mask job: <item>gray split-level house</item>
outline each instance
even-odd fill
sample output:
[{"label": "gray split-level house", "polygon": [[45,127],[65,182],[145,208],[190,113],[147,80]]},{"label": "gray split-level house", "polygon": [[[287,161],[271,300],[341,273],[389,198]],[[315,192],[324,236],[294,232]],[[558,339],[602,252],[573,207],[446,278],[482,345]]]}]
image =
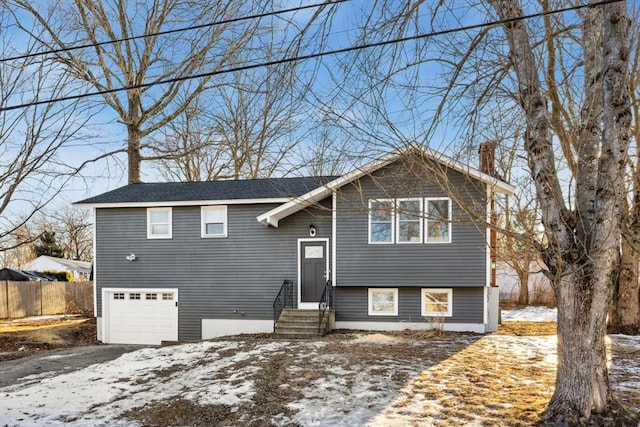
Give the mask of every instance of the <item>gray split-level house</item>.
[{"label": "gray split-level house", "polygon": [[341,176],[335,176],[196,182],[131,184],[76,203],[93,208],[95,217],[95,303],[99,340],[108,343],[159,344],[163,341],[206,339],[230,334],[272,332],[282,304],[298,310],[329,308],[331,328],[375,330],[439,327],[453,331],[489,332],[497,328],[498,293],[492,281],[494,235],[486,225],[492,220],[493,193],[512,193],[514,188],[493,173],[491,143],[481,146],[481,168],[476,169],[425,147],[406,146]]}]

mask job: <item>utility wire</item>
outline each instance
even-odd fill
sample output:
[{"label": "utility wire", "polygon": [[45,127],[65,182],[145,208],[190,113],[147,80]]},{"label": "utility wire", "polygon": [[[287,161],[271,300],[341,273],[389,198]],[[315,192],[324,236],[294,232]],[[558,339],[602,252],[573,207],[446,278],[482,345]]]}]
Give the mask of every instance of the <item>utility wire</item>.
[{"label": "utility wire", "polygon": [[409,41],[424,39],[442,35],[496,26],[529,19],[558,14],[620,2],[625,0],[605,0],[595,3],[573,6],[506,19],[443,30],[422,34],[343,48],[327,51],[308,54],[295,57],[229,68],[211,72],[207,72],[186,76],[182,76],[151,82],[103,90],[81,94],[37,101],[0,108],[0,112],[8,111],[33,106],[48,104],[94,96],[120,92],[129,90],[142,89],[158,85],[166,84],[241,71],[312,59],[355,51],[401,43]]},{"label": "utility wire", "polygon": [[0,58],[0,63],[5,62],[30,58],[40,56],[77,50],[113,44],[145,38],[165,35],[194,30],[248,20],[262,18],[287,13],[295,12],[307,9],[342,3],[351,0],[332,0],[326,2],[313,4],[257,14],[234,18],[203,24],[152,33],[95,43],[90,43],[49,50],[40,52],[26,54],[4,58]]}]

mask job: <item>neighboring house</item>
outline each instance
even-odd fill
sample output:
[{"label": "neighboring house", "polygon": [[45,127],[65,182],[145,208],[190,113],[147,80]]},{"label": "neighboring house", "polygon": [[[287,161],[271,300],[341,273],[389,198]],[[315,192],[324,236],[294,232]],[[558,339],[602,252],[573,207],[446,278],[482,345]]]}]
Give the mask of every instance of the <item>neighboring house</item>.
[{"label": "neighboring house", "polygon": [[442,326],[444,330],[486,332],[497,328],[498,288],[492,288],[490,247],[491,234],[478,220],[489,221],[492,192],[512,193],[513,187],[497,178],[426,148],[407,148],[389,154],[343,176],[240,180],[205,182],[131,184],[77,203],[95,209],[95,291],[98,338],[104,342],[145,343],[158,344],[163,340],[195,340],[240,333],[271,332],[274,325],[273,303],[285,279],[293,282],[293,306],[317,310],[328,279],[332,285],[336,328],[383,330]]},{"label": "neighboring house", "polygon": [[48,271],[68,271],[72,273],[75,281],[82,281],[89,280],[90,278],[93,263],[84,261],[70,260],[46,255],[42,255],[26,264],[23,269],[29,271],[43,272]]}]

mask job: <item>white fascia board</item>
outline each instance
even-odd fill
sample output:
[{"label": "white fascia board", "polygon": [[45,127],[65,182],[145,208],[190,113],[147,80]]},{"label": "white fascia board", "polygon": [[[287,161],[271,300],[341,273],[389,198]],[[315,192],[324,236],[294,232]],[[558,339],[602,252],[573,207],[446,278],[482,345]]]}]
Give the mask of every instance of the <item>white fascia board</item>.
[{"label": "white fascia board", "polygon": [[100,203],[73,203],[72,206],[77,207],[106,208],[137,207],[161,207],[198,206],[225,205],[250,204],[258,204],[285,203],[291,200],[291,198],[259,198],[255,199],[238,199],[216,200],[200,200],[178,201],[141,202]]},{"label": "white fascia board", "polygon": [[[307,207],[316,202],[328,196],[333,192],[346,184],[373,172],[395,161],[414,146],[406,146],[394,151],[351,172],[269,211],[257,217],[257,220],[265,225],[277,228],[280,220]],[[514,194],[515,187],[501,180],[484,173],[427,147],[421,147],[426,156],[446,166],[477,179],[491,187],[492,191],[497,193]]]},{"label": "white fascia board", "polygon": [[397,157],[398,153],[391,153],[379,159],[338,178],[288,202],[256,217],[259,222],[265,225],[277,228],[280,220],[309,206],[329,196],[336,190],[346,184],[393,162]]},{"label": "white fascia board", "polygon": [[484,183],[486,183],[492,187],[492,191],[499,193],[512,194],[515,192],[515,187],[499,179],[484,173],[477,169],[467,165],[434,150],[424,147],[423,149],[426,155],[436,161],[438,161],[445,165],[479,180]]}]

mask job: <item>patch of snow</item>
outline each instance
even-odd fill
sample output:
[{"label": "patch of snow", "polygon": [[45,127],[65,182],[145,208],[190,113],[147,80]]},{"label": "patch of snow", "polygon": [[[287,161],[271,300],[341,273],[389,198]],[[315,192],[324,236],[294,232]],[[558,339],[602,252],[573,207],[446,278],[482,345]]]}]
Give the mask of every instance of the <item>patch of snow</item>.
[{"label": "patch of snow", "polygon": [[[295,423],[306,426],[398,426],[411,425],[424,426],[451,421],[443,418],[444,401],[428,395],[424,390],[425,384],[436,390],[447,390],[451,385],[448,379],[461,368],[449,357],[431,366],[386,358],[362,360],[345,357],[340,353],[317,352],[329,342],[315,341],[288,342],[212,341],[159,348],[147,348],[128,353],[115,360],[95,365],[70,373],[34,376],[11,386],[0,388],[0,416],[3,426],[17,426],[50,425],[55,426],[91,426],[136,425],[117,417],[128,410],[179,396],[203,404],[222,404],[230,406],[232,412],[255,399],[255,386],[252,377],[260,368],[260,360],[278,361],[284,354],[296,356],[286,370],[289,383],[278,385],[283,390],[293,388],[302,394],[302,398],[287,403],[294,413],[287,416],[280,414],[267,421],[280,426]],[[481,338],[461,335],[457,339],[468,344],[464,351],[476,351],[490,355],[491,363],[516,362],[547,369],[556,365],[556,336],[528,336],[488,335]],[[640,348],[640,338],[613,334],[610,338],[612,349],[612,388],[619,391],[638,389],[640,385],[640,357],[624,364],[615,363],[616,354],[634,355]],[[356,342],[368,349],[375,349],[378,343],[390,342],[381,334],[364,334],[344,343],[348,345]],[[306,372],[310,360],[319,365],[321,371],[313,371],[311,376],[298,382],[298,374]],[[407,374],[408,381],[402,386],[390,386],[390,375]],[[537,378],[518,378],[512,374],[513,379],[529,385]],[[465,425],[481,424],[481,420],[467,419]],[[424,342],[419,345],[438,346],[438,342]]]},{"label": "patch of snow", "polygon": [[61,359],[74,356],[78,354],[79,353],[68,353],[70,354],[65,354],[59,355],[61,354],[46,356],[45,356],[40,359],[47,360],[54,360]]},{"label": "patch of snow", "polygon": [[366,334],[360,335],[351,342],[355,343],[393,343],[398,341],[398,339],[381,333],[376,333],[374,334]]},{"label": "patch of snow", "polygon": [[527,307],[510,310],[502,310],[502,321],[517,321],[550,322],[557,321],[557,309],[544,306],[527,306]]}]

